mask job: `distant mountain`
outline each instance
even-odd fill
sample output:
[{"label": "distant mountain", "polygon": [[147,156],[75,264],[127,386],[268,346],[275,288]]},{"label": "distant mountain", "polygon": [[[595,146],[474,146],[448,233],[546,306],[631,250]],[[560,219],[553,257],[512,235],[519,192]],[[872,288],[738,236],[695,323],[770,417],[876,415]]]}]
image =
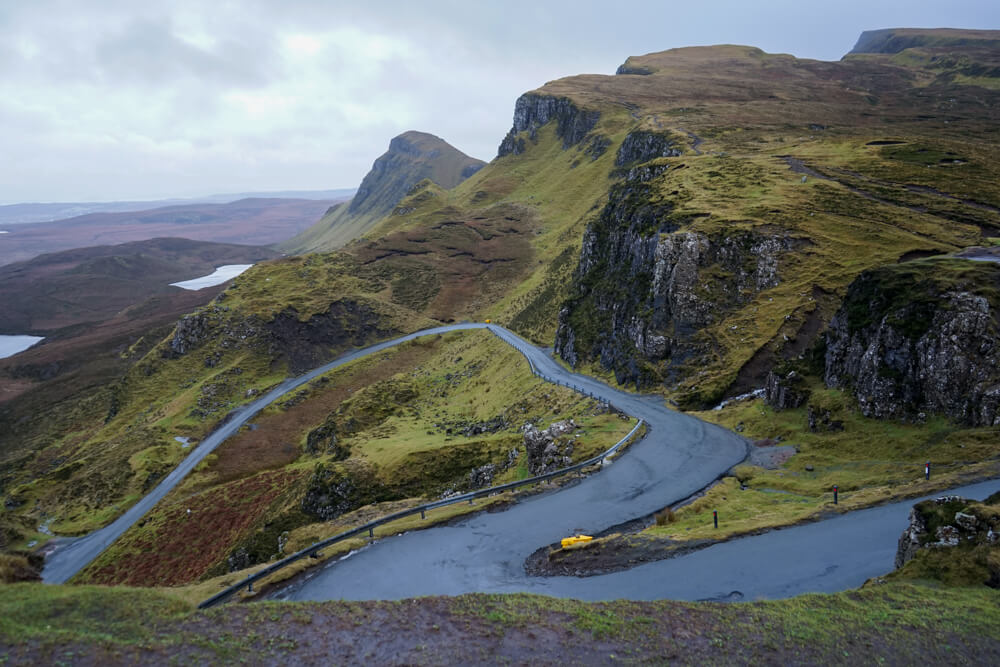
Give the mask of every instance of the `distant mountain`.
[{"label": "distant mountain", "polygon": [[932,29],[892,28],[863,32],[850,54],[895,54],[911,48],[937,48],[976,47],[996,49],[1000,44],[1000,30],[969,30],[942,28]]},{"label": "distant mountain", "polygon": [[94,213],[64,220],[41,223],[13,225],[0,234],[0,265],[26,260],[41,254],[74,248],[121,243],[164,237],[181,237],[200,241],[254,245],[269,245],[288,239],[316,222],[337,200],[319,200],[268,198],[251,198],[223,204],[190,204],[157,208],[132,212]]},{"label": "distant mountain", "polygon": [[213,243],[177,238],[158,238],[118,245],[89,247],[42,255],[31,260],[0,267],[0,301],[5,305],[0,312],[0,333],[46,335],[55,330],[83,323],[109,319],[124,308],[159,294],[174,294],[180,289],[169,284],[209,274],[220,265],[254,263],[279,256],[277,252],[263,247]]},{"label": "distant mountain", "polygon": [[362,235],[380,219],[390,213],[401,199],[418,183],[427,178],[445,189],[453,188],[487,164],[465,154],[434,135],[416,131],[408,131],[392,139],[388,151],[377,159],[359,187],[353,199],[332,209],[314,226],[279,246],[288,252],[305,252],[335,249]]},{"label": "distant mountain", "polygon": [[354,195],[355,189],[307,190],[234,193],[209,195],[204,197],[138,201],[25,203],[19,203],[0,205],[0,225],[8,225],[55,221],[95,213],[108,213],[142,211],[169,206],[215,203],[222,204],[250,198],[265,199],[336,200],[346,199]]}]

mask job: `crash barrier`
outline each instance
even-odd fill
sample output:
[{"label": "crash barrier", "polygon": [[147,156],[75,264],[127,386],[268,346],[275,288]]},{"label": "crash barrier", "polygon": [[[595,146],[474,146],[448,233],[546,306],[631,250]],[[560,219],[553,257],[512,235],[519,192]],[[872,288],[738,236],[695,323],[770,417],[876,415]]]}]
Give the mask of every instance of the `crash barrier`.
[{"label": "crash barrier", "polygon": [[541,372],[536,366],[531,357],[521,345],[518,338],[509,334],[505,329],[493,325],[488,327],[492,333],[522,354],[528,364],[533,375],[556,385],[566,387],[583,394],[593,399],[604,401],[612,410],[617,410],[612,404],[584,387],[576,385],[570,382],[565,382]]},{"label": "crash barrier", "polygon": [[628,434],[603,453],[577,464],[541,475],[442,499],[388,515],[316,543],[272,564],[232,585],[200,603],[197,608],[204,609],[223,603],[235,594],[244,589],[252,590],[253,584],[299,560],[316,555],[324,548],[350,538],[367,533],[369,538],[374,538],[374,528],[396,520],[419,514],[424,518],[426,512],[433,509],[463,502],[471,502],[476,499],[497,494],[524,486],[545,481],[577,471],[585,467],[596,464],[611,456],[632,437],[636,434],[644,422],[640,419]]}]

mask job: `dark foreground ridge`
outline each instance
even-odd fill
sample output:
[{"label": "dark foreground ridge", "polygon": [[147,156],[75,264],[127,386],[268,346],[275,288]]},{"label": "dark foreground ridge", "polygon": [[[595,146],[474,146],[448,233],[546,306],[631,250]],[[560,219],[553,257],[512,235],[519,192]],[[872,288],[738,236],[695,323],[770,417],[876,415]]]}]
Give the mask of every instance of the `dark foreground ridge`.
[{"label": "dark foreground ridge", "polygon": [[1000,660],[1000,610],[996,592],[989,589],[929,589],[923,586],[890,584],[829,596],[806,596],[791,600],[730,605],[659,602],[588,603],[525,595],[472,595],[389,602],[270,603],[226,606],[203,612],[192,611],[183,603],[151,591],[97,587],[10,586],[0,600],[0,654],[15,664],[175,664],[244,662],[257,665],[314,664],[529,664],[536,665],[649,663],[660,664],[998,664]]}]

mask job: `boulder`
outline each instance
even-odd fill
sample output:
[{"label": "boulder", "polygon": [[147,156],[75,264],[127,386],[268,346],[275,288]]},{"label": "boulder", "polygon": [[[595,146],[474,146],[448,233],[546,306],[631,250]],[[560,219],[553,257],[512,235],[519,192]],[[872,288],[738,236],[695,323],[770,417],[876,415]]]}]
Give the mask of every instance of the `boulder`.
[{"label": "boulder", "polygon": [[528,458],[528,468],[533,475],[548,473],[571,464],[574,447],[572,437],[567,437],[578,428],[572,419],[554,422],[548,428],[541,430],[529,422],[521,429]]}]

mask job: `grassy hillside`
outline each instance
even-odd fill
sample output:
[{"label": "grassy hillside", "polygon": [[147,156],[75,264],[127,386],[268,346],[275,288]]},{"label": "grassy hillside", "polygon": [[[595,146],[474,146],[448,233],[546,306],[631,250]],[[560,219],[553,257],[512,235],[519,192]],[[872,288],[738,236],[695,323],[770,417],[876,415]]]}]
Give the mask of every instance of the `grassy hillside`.
[{"label": "grassy hillside", "polygon": [[[848,284],[864,269],[984,242],[1000,225],[1000,192],[996,187],[997,119],[995,90],[938,79],[891,56],[852,57],[840,63],[806,62],[745,47],[709,47],[678,50],[629,59],[622,68],[646,74],[574,77],[549,84],[539,92],[570,97],[586,104],[630,104],[635,125],[673,138],[673,146],[688,144],[682,156],[652,159],[648,177],[636,176],[590,228],[600,242],[574,287],[565,321],[581,366],[633,377],[646,386],[662,385],[679,402],[696,408],[760,385],[773,363],[802,354],[829,320]],[[667,248],[672,239],[701,239],[705,258],[717,247],[731,256],[698,264],[695,285],[667,289],[654,282],[655,262],[626,254],[645,241]],[[668,339],[667,357],[642,349],[636,330]],[[628,226],[628,220],[642,216],[641,203],[650,202],[662,209],[653,227]],[[778,247],[771,264],[758,268],[758,258],[748,247],[764,243]],[[657,298],[667,294],[675,313],[662,323]],[[746,250],[733,249],[737,234],[747,237]]]},{"label": "grassy hillside", "polygon": [[229,606],[196,613],[183,603],[149,590],[23,585],[7,588],[0,604],[0,653],[18,663],[99,662],[106,664],[197,662],[305,663],[329,661],[331,654],[342,664],[492,664],[503,661],[534,664],[611,663],[745,664],[950,663],[994,664],[1000,657],[1000,623],[996,591],[984,588],[946,589],[896,583],[833,595],[810,595],[790,600],[725,604],[662,602],[589,603],[525,595],[471,595],[388,602],[267,603]]},{"label": "grassy hillside", "polygon": [[[580,368],[608,378],[623,371],[686,405],[701,406],[756,386],[773,365],[805,356],[837,308],[848,284],[865,269],[985,242],[1000,230],[997,147],[1000,91],[964,78],[942,75],[918,53],[864,54],[835,63],[800,60],[739,45],[682,49],[628,59],[617,76],[585,75],[555,81],[521,98],[501,156],[451,190],[425,179],[359,239],[339,251],[266,261],[242,276],[213,303],[180,323],[71,428],[54,428],[46,445],[3,470],[3,493],[15,515],[68,532],[84,531],[110,520],[177,461],[181,453],[175,435],[200,439],[230,411],[283,378],[350,348],[441,322],[490,317],[544,346],[572,324]],[[230,549],[265,516],[280,516],[295,485],[308,485],[316,464],[302,453],[302,429],[254,444],[263,467],[233,476],[202,474],[186,492],[231,500],[254,475],[253,517],[228,540]],[[377,450],[351,451],[376,467],[378,482],[409,489],[397,456],[415,446],[423,457],[454,456],[466,465],[478,457],[418,422],[393,422]],[[664,305],[655,298],[656,273],[669,267],[655,251],[670,244],[706,249],[676,297],[698,325],[656,323]],[[514,394],[498,400],[487,376],[469,389],[467,409],[518,402]],[[647,351],[648,335],[669,337],[684,354],[658,356]],[[358,393],[388,391],[377,372]],[[409,403],[395,394],[386,402],[406,416]],[[752,249],[761,242],[774,249],[765,263]],[[453,354],[446,373],[463,368]],[[396,378],[391,391],[407,385]]]},{"label": "grassy hillside", "polygon": [[44,334],[45,342],[11,358],[0,360],[0,461],[10,462],[25,453],[51,445],[53,434],[79,430],[104,419],[111,393],[108,386],[166,335],[179,317],[211,301],[224,288],[218,287],[189,292],[169,284],[207,274],[222,264],[251,263],[278,256],[267,248],[210,243],[170,237],[111,246],[99,246],[52,253],[27,261],[0,267],[0,298],[5,307],[0,315],[0,332]]},{"label": "grassy hillside", "polygon": [[932,29],[894,28],[880,30],[864,31],[850,54],[867,53],[897,53],[909,49],[919,48],[952,47],[995,48],[1000,47],[1000,31],[988,30],[946,29],[948,28]]},{"label": "grassy hillside", "polygon": [[[327,522],[371,504],[437,497],[444,492],[465,491],[485,484],[471,481],[470,473],[489,465],[487,485],[529,477],[528,459],[520,429],[527,422],[543,428],[556,419],[573,419],[581,427],[572,435],[574,460],[588,459],[623,437],[633,424],[565,388],[552,386],[534,377],[518,352],[483,330],[420,339],[348,365],[315,380],[293,396],[261,413],[251,425],[225,443],[146,517],[75,579],[79,582],[174,586],[245,567],[297,550],[336,532]],[[177,444],[151,447],[131,457],[132,465],[160,466],[184,453]]]}]

